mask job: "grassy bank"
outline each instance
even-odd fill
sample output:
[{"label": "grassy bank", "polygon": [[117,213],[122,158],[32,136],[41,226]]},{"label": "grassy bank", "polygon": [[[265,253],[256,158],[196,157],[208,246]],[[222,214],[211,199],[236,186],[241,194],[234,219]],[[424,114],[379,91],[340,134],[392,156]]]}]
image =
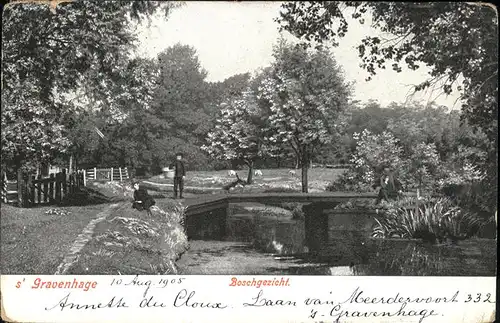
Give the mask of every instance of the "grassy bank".
[{"label": "grassy bank", "polygon": [[81,206],[61,207],[17,208],[3,203],[0,208],[1,216],[0,228],[1,234],[1,274],[54,274],[57,268],[73,242],[91,220],[96,217],[107,204]]},{"label": "grassy bank", "polygon": [[145,212],[140,212],[131,208],[129,203],[123,203],[108,217],[97,225],[91,240],[82,249],[77,260],[68,271],[73,274],[173,274],[177,273],[175,262],[188,248],[187,239],[181,226],[182,208],[172,200],[159,200],[157,206],[153,207],[151,217]]},{"label": "grassy bank", "polygon": [[[90,193],[79,195],[78,202],[84,205],[76,206],[28,208],[19,208],[8,205],[1,205],[1,274],[53,274],[57,272],[63,274],[143,274],[176,273],[175,261],[188,247],[187,240],[181,225],[182,210],[177,203],[171,200],[159,200],[151,216],[131,208],[132,190],[127,182],[121,185],[115,182],[89,184]],[[94,195],[99,195],[99,204],[92,204]]]}]

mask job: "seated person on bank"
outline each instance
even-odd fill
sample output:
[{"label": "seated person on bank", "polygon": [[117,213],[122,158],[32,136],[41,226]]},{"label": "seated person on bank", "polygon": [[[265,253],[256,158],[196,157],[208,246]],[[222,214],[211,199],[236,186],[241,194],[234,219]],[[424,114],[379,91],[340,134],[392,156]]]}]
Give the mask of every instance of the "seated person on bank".
[{"label": "seated person on bank", "polygon": [[151,214],[151,212],[150,208],[154,205],[155,205],[155,200],[148,194],[147,190],[141,187],[140,187],[138,182],[134,182],[133,186],[134,188],[134,201],[132,207],[140,211],[145,210],[150,214]]},{"label": "seated person on bank", "polygon": [[391,199],[397,199],[402,193],[402,185],[400,181],[396,178],[394,174],[389,167],[385,167],[382,175],[380,178],[380,184],[375,186],[380,186],[380,188],[376,204],[379,204],[383,200],[388,201]]}]

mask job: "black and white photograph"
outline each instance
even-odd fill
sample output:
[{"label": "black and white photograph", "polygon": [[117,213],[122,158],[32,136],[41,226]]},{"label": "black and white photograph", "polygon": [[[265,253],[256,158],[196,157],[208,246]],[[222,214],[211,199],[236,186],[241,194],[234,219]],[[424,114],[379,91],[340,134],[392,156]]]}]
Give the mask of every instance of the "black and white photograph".
[{"label": "black and white photograph", "polygon": [[233,275],[304,276],[426,276],[495,277],[497,269],[498,95],[498,16],[493,4],[457,2],[394,2],[106,1],[77,0],[73,1],[14,1],[4,6],[2,18],[1,201],[1,244],[0,271],[2,275]]}]

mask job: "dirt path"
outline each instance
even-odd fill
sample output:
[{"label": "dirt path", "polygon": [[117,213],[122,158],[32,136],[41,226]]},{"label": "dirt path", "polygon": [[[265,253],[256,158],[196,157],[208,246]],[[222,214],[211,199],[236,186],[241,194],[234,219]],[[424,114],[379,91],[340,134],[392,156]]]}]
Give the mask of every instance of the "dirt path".
[{"label": "dirt path", "polygon": [[117,208],[120,204],[117,203],[107,206],[104,210],[97,214],[96,218],[92,219],[78,236],[72,245],[69,251],[63,259],[57,268],[55,275],[64,274],[70,268],[72,264],[78,260],[79,253],[82,249],[92,238],[94,231],[95,227],[98,223],[102,221],[112,214]]}]

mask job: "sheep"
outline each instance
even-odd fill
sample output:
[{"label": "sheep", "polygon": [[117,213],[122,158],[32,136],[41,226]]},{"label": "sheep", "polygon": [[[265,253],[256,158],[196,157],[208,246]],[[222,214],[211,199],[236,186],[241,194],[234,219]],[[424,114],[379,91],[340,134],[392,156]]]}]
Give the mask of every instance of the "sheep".
[{"label": "sheep", "polygon": [[232,177],[235,176],[236,176],[236,172],[233,170],[229,170],[228,172],[228,176]]},{"label": "sheep", "polygon": [[224,189],[227,193],[228,192],[232,189],[236,187],[241,187],[245,185],[246,183],[246,182],[240,179],[237,173],[235,173],[236,179],[237,180],[223,186],[223,191]]},{"label": "sheep", "polygon": [[255,170],[254,175],[257,176],[263,176],[263,174],[261,170]]},{"label": "sheep", "polygon": [[289,170],[288,174],[289,172],[289,175],[294,176],[296,176],[296,171],[294,170]]}]

